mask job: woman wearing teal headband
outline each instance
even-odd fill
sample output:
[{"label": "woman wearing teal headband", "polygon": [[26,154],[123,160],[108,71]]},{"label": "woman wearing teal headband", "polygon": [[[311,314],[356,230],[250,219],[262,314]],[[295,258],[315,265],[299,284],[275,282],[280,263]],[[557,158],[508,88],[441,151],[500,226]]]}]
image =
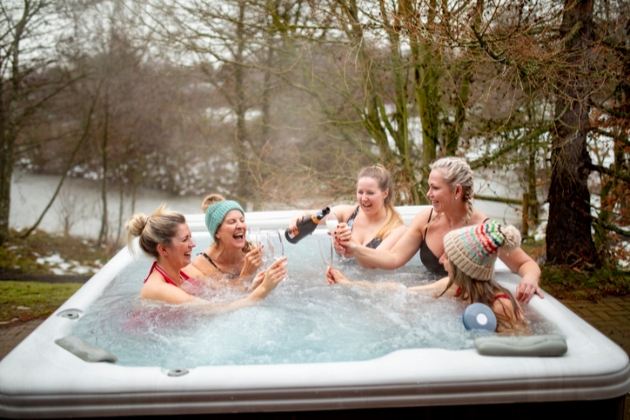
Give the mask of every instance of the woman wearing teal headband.
[{"label": "woman wearing teal headband", "polygon": [[[244,210],[236,201],[226,200],[218,194],[210,194],[203,200],[202,207],[205,213],[205,222],[211,237],[214,243],[202,253],[198,254],[184,271],[188,274],[197,278],[207,278],[220,281],[213,281],[213,286],[218,287],[228,286],[252,290],[255,286],[250,282],[262,264],[261,249],[252,247],[246,240],[247,227],[244,218]],[[262,278],[258,275],[256,279]]]}]

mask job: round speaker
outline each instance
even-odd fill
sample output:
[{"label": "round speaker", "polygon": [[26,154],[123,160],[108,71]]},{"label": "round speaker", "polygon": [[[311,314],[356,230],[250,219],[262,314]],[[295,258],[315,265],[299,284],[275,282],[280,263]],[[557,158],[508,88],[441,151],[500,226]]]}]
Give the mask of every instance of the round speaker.
[{"label": "round speaker", "polygon": [[467,330],[479,330],[493,332],[495,331],[497,324],[496,316],[495,315],[491,308],[484,304],[480,303],[473,303],[464,310],[462,317],[462,322]]}]

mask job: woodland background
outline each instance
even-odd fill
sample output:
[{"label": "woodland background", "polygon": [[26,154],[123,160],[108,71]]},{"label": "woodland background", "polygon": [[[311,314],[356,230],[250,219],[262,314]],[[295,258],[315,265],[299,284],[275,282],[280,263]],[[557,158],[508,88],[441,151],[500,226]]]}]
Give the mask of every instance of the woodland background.
[{"label": "woodland background", "polygon": [[[116,191],[133,202],[137,187],[149,187],[181,194],[218,192],[253,209],[308,207],[314,198],[352,199],[358,168],[379,162],[395,175],[397,205],[424,203],[429,163],[445,155],[465,156],[476,171],[490,177],[515,172],[526,195],[530,228],[539,224],[540,206],[547,202],[546,261],[585,268],[628,261],[630,174],[630,1],[344,0],[56,0],[3,0],[0,7],[0,247],[9,239],[10,182],[15,169],[96,180],[102,192],[101,213],[108,214],[107,191]],[[99,240],[106,241],[109,226],[104,216]]]}]

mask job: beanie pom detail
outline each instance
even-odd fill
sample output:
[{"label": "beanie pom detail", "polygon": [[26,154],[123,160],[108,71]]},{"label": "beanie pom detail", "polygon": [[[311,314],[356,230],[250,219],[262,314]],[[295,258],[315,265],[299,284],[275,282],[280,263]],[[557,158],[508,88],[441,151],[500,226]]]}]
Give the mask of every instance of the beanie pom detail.
[{"label": "beanie pom detail", "polygon": [[505,241],[501,247],[504,252],[509,253],[519,248],[521,244],[521,235],[519,231],[512,225],[504,226],[501,229],[501,230],[505,238]]}]

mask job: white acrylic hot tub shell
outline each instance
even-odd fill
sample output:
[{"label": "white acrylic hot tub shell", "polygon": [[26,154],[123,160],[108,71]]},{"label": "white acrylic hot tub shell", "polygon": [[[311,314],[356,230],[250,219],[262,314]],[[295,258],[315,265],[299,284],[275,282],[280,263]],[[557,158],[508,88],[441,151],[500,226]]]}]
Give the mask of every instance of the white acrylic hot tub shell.
[{"label": "white acrylic hot tub shell", "polygon": [[[72,308],[85,311],[120,270],[133,261],[124,249],[0,363],[0,416],[18,418],[186,414],[269,411],[329,410],[353,408],[455,405],[612,399],[630,391],[629,361],[625,352],[549,295],[544,299],[534,298],[530,305],[543,316],[557,324],[567,338],[568,354],[558,358],[483,357],[474,350],[415,349],[398,351],[370,361],[337,363],[198,367],[181,377],[170,377],[164,369],[148,367],[127,367],[105,363],[87,363],[54,344],[55,340],[71,333],[73,320],[56,316],[61,311]],[[247,213],[248,224],[269,228],[286,222],[294,212]],[[513,291],[519,279],[498,264],[499,280]],[[206,231],[201,215],[187,217],[193,231]],[[401,208],[407,224],[418,208]]]}]

